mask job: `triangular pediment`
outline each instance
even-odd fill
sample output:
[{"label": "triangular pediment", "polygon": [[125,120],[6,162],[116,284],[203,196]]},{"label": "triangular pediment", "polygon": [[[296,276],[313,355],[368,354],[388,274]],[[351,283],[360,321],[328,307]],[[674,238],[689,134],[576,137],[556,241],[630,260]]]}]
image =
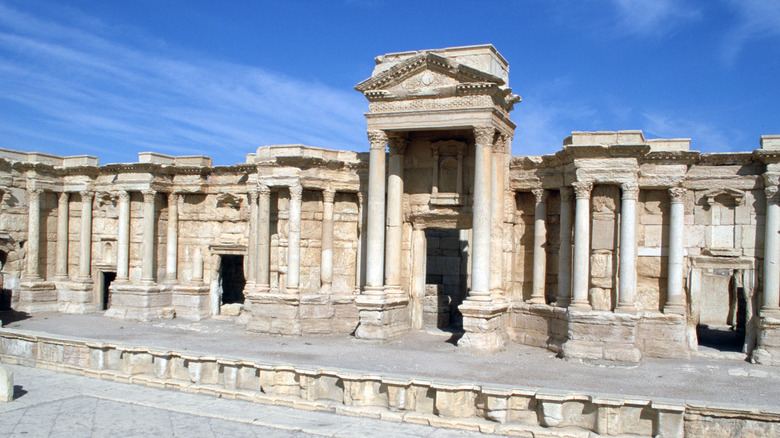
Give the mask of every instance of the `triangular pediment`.
[{"label": "triangular pediment", "polygon": [[449,58],[428,52],[424,52],[404,60],[384,71],[378,73],[358,84],[354,89],[364,93],[401,87],[407,90],[434,87],[434,81],[444,85],[455,85],[463,83],[489,83],[498,86],[506,85],[504,80],[494,75],[476,69]]}]

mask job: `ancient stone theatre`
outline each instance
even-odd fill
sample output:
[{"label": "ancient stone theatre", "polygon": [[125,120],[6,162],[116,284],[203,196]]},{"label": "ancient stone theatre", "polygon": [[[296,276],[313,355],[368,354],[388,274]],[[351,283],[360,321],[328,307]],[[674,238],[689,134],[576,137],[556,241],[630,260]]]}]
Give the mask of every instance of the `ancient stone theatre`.
[{"label": "ancient stone theatre", "polygon": [[3,280],[3,304],[21,312],[105,313],[105,317],[137,320],[231,318],[251,332],[286,335],[333,334],[382,341],[416,330],[447,330],[460,335],[459,347],[492,351],[512,342],[547,348],[567,358],[637,362],[644,357],[687,358],[712,339],[725,340],[753,361],[780,366],[780,135],[763,135],[756,151],[703,154],[689,149],[690,139],[645,139],[641,131],[572,132],[556,153],[540,156],[510,155],[515,126],[509,115],[521,100],[509,86],[509,64],[491,44],[379,55],[372,76],[354,87],[367,98],[368,154],[298,145],[263,146],[248,154],[245,163],[216,167],[208,157],[140,153],[138,162],[100,165],[93,156],[66,156],[0,150],[0,257]]}]

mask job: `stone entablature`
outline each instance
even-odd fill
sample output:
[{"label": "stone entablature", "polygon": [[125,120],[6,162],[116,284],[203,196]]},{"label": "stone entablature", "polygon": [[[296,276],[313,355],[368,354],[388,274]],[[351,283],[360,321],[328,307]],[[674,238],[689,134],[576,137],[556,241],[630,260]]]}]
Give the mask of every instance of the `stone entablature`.
[{"label": "stone entablature", "polygon": [[729,326],[745,335],[744,352],[765,363],[780,362],[780,297],[780,204],[776,193],[780,178],[780,136],[762,136],[760,150],[720,154],[689,151],[690,139],[645,139],[641,131],[573,132],[558,153],[541,156],[510,156],[514,125],[507,116],[519,99],[508,87],[507,63],[491,45],[394,54],[380,58],[373,76],[355,87],[369,99],[367,154],[299,145],[264,146],[247,155],[246,163],[215,167],[207,156],[175,157],[143,151],[137,163],[99,165],[95,156],[68,157],[0,150],[0,246],[4,284],[14,308],[24,311],[105,312],[107,316],[145,320],[178,316],[196,320],[231,312],[248,330],[275,334],[341,333],[369,339],[387,339],[409,330],[450,324],[463,331],[460,346],[483,349],[499,348],[508,341],[544,346],[571,358],[637,361],[643,356],[686,357],[697,350],[702,324]]}]

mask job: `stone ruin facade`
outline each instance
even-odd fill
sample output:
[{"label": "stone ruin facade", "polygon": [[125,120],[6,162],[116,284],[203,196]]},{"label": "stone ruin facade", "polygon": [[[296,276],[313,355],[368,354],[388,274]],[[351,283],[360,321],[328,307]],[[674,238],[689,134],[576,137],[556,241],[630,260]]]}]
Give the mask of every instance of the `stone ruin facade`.
[{"label": "stone ruin facade", "polygon": [[3,279],[3,305],[22,312],[105,312],[106,317],[139,320],[178,318],[197,320],[230,314],[249,331],[282,335],[333,334],[376,340],[390,339],[411,330],[448,330],[461,334],[458,346],[489,350],[514,342],[547,348],[567,358],[637,362],[642,356],[688,358],[706,338],[717,335],[735,338],[731,345],[756,362],[780,365],[780,136],[762,136],[760,150],[732,153],[702,153],[689,150],[689,139],[645,139],[641,131],[573,132],[557,153],[541,156],[510,156],[514,125],[509,114],[520,100],[508,86],[508,63],[491,45],[386,54],[377,58],[373,75],[355,87],[370,101],[367,115],[369,154],[294,145],[260,147],[241,164],[215,167],[208,157],[140,153],[138,163],[100,165],[94,156],[61,156],[0,150],[0,257]]}]

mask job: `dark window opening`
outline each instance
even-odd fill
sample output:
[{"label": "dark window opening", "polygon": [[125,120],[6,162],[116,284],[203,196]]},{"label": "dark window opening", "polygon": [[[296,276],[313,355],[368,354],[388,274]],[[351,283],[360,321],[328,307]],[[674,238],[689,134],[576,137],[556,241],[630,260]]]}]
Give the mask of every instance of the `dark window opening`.
[{"label": "dark window opening", "polygon": [[110,307],[110,296],[109,289],[110,285],[116,278],[116,272],[102,272],[103,282],[101,290],[101,295],[102,301],[101,306],[101,310],[108,310]]}]

